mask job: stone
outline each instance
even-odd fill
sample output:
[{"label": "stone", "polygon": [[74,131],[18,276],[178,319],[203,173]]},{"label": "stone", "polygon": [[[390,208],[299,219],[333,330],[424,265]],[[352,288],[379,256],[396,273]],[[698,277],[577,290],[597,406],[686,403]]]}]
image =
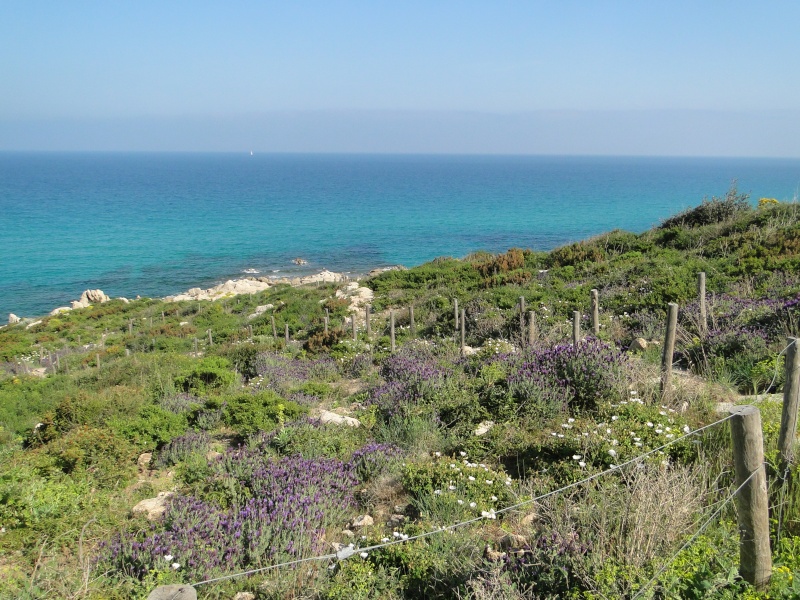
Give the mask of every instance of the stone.
[{"label": "stone", "polygon": [[538,513],[532,512],[526,515],[522,518],[520,522],[522,526],[527,527],[531,526],[538,521]]},{"label": "stone", "polygon": [[209,462],[214,461],[218,459],[223,456],[223,453],[217,451],[211,450],[206,454],[206,458]]},{"label": "stone", "polygon": [[351,530],[347,529],[343,529],[341,533],[346,537],[351,539],[355,537],[355,533]]},{"label": "stone", "polygon": [[148,470],[149,468],[152,457],[152,453],[143,453],[138,457],[137,462],[138,467],[142,470]]},{"label": "stone", "polygon": [[331,547],[333,551],[338,553],[340,551],[344,548],[345,548],[345,545],[341,543],[337,542],[331,542]]},{"label": "stone", "polygon": [[16,315],[12,313],[10,313],[8,319],[8,324],[14,324],[19,323],[21,319]]},{"label": "stone", "polygon": [[474,432],[475,436],[480,436],[484,435],[494,426],[494,422],[490,420],[486,421],[480,423]]},{"label": "stone", "polygon": [[65,307],[58,307],[54,309],[50,312],[48,316],[55,316],[59,314],[64,312],[68,312],[72,310],[72,309],[73,308],[64,306]]},{"label": "stone", "polygon": [[156,497],[143,500],[138,503],[132,508],[133,515],[142,514],[149,520],[152,521],[161,517],[166,510],[167,501],[173,494],[173,492],[161,492]]},{"label": "stone", "polygon": [[93,290],[89,289],[84,291],[81,296],[79,301],[83,307],[91,304],[104,303],[111,300],[102,290],[98,289]]},{"label": "stone", "polygon": [[249,592],[238,592],[233,598],[233,600],[255,600],[256,597],[254,593]]},{"label": "stone", "polygon": [[355,518],[351,524],[353,529],[359,529],[365,527],[372,526],[374,523],[374,519],[370,515],[361,515]]},{"label": "stone", "polygon": [[646,350],[648,343],[644,338],[635,338],[631,343],[629,347],[629,352],[634,352]]},{"label": "stone", "polygon": [[340,425],[346,425],[352,427],[359,427],[361,424],[359,420],[355,418],[341,415],[327,410],[320,410],[317,418],[323,423],[328,423]]},{"label": "stone", "polygon": [[36,320],[26,325],[26,329],[30,329],[42,323],[42,320]]},{"label": "stone", "polygon": [[398,514],[402,514],[401,515],[405,513],[408,507],[408,505],[396,505],[393,507],[394,513]]},{"label": "stone", "polygon": [[499,547],[505,550],[518,549],[528,545],[528,541],[526,537],[516,534],[508,533],[499,540]]},{"label": "stone", "polygon": [[392,514],[389,520],[390,525],[391,524],[401,524],[405,521],[406,517],[404,515],[400,514]]},{"label": "stone", "polygon": [[148,596],[146,600],[197,600],[197,594],[195,589],[191,586],[187,584],[174,584],[170,585],[164,585],[156,587]]},{"label": "stone", "polygon": [[129,299],[128,299],[124,297],[118,297],[120,298],[116,298],[121,301],[125,304],[129,304],[130,303]]}]

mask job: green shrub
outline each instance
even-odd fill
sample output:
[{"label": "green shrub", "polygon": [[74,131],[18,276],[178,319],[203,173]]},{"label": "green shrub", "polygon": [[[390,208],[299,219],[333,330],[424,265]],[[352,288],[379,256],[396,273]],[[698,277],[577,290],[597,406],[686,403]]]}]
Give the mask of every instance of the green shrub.
[{"label": "green shrub", "polygon": [[282,423],[293,420],[305,413],[308,410],[293,402],[285,400],[272,391],[267,391],[254,394],[238,394],[224,397],[223,422],[233,428],[241,435],[246,437],[262,431],[270,431]]},{"label": "green shrub", "polygon": [[230,369],[231,364],[227,359],[220,357],[205,357],[192,366],[190,370],[177,376],[175,380],[176,386],[184,392],[199,395],[204,395],[211,392],[219,392],[231,386],[235,380],[235,375]]}]

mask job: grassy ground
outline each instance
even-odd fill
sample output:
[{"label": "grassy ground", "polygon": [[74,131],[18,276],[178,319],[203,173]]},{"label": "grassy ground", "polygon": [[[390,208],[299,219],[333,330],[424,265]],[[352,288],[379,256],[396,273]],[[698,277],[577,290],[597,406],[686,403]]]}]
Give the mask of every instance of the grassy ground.
[{"label": "grassy ground", "polygon": [[[435,261],[407,271],[391,271],[361,283],[375,291],[370,337],[361,323],[356,341],[347,323],[349,302],[336,296],[336,286],[274,288],[257,295],[210,302],[114,301],[0,330],[0,598],[144,598],[157,584],[194,582],[326,554],[353,543],[354,555],[342,561],[314,561],[199,586],[200,598],[227,598],[246,590],[261,598],[800,598],[800,517],[794,468],[787,482],[776,474],[780,396],[760,397],[768,463],[774,572],[770,590],[757,592],[739,578],[736,513],[729,499],[733,479],[728,426],[724,422],[686,439],[683,435],[720,419],[719,403],[754,402],[748,395],[782,391],[785,337],[798,334],[800,210],[796,204],[766,204],[754,210],[733,190],[640,235],[617,231],[546,253],[519,250]],[[667,302],[681,304],[673,390],[660,391],[660,358]],[[600,290],[600,333],[572,347],[572,313],[582,311],[582,331],[590,331],[589,290]],[[133,505],[171,491],[164,514],[152,521],[131,512]],[[698,271],[707,272],[709,321],[702,328],[695,286]],[[453,299],[465,310],[467,357],[456,342]],[[534,344],[520,327],[519,298],[535,316]],[[325,410],[359,419],[359,428],[321,422]],[[389,312],[395,313],[398,351],[390,353]],[[627,350],[638,337],[648,342],[644,350]],[[403,542],[364,552],[360,549],[391,541]],[[252,319],[256,306],[274,306]],[[357,527],[363,514],[373,523]]]}]

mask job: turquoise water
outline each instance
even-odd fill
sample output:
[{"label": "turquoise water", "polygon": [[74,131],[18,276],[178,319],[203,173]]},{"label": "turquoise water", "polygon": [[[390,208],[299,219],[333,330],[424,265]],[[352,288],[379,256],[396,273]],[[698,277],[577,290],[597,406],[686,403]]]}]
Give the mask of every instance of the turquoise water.
[{"label": "turquoise water", "polygon": [[[479,249],[502,251],[514,246],[547,249],[615,228],[642,231],[677,211],[697,204],[706,196],[725,194],[733,179],[755,199],[765,195],[791,201],[800,191],[800,160],[730,159],[468,156],[178,154],[70,154],[0,153],[0,314],[38,315],[78,297],[85,288],[101,288],[111,296],[161,296],[242,276],[247,268],[266,276],[328,270],[359,272],[390,264],[416,265],[442,255],[462,256]],[[290,261],[299,255],[310,262],[300,270]]]}]

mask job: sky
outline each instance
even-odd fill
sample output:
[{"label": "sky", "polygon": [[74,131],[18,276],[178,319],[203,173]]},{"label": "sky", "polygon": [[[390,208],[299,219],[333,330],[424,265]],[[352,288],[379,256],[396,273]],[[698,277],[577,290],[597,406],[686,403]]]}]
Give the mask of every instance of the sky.
[{"label": "sky", "polygon": [[800,48],[796,34],[800,5],[796,0],[763,3],[723,0],[653,2],[649,0],[468,1],[267,1],[41,1],[0,2],[0,150],[351,152],[748,156],[800,157]]}]

